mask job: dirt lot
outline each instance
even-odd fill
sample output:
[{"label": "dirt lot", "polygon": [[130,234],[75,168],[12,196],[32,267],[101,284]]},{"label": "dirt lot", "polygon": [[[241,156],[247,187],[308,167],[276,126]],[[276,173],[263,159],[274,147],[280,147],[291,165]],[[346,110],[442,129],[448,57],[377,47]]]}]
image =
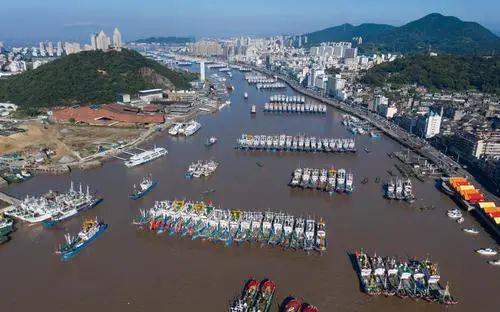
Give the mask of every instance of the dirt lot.
[{"label": "dirt lot", "polygon": [[56,153],[54,157],[56,161],[62,157],[68,155],[74,158],[76,152],[82,157],[95,153],[99,145],[107,147],[119,141],[129,141],[138,137],[143,130],[137,129],[88,126],[58,124],[54,125],[48,124],[43,124],[37,121],[25,122],[21,127],[27,132],[12,135],[8,137],[0,136],[0,154],[27,151],[33,151],[45,147],[54,150]]}]

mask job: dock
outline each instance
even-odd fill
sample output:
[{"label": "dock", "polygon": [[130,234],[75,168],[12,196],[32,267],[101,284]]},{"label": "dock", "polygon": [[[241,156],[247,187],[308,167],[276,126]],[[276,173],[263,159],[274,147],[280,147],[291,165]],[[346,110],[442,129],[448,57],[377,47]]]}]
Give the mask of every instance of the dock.
[{"label": "dock", "polygon": [[18,198],[14,197],[3,192],[0,192],[0,200],[10,204],[10,206],[5,207],[1,209],[0,208],[0,213],[2,213],[7,210],[8,210],[13,206],[18,205],[22,202]]}]

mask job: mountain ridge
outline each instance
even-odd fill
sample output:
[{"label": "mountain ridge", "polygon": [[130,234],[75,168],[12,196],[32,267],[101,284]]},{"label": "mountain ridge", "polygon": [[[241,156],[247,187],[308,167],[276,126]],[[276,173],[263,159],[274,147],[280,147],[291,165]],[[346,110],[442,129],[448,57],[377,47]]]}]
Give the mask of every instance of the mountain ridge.
[{"label": "mountain ridge", "polygon": [[500,52],[500,38],[478,23],[463,21],[453,16],[447,16],[437,13],[432,13],[423,17],[400,26],[393,26],[384,24],[366,23],[355,26],[348,23],[305,34],[308,38],[308,46],[316,45],[322,42],[337,41],[351,41],[353,37],[363,37],[363,43],[359,47],[361,51],[374,51],[408,53],[418,53],[430,51],[463,55],[488,55]]}]

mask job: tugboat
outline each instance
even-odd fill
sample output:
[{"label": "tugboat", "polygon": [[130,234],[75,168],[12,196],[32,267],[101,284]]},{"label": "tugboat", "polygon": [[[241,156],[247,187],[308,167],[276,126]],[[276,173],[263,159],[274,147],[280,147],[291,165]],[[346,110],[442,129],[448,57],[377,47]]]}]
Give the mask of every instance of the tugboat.
[{"label": "tugboat", "polygon": [[217,144],[218,138],[213,136],[211,137],[205,142],[205,146],[208,147],[209,147],[215,144],[216,142]]},{"label": "tugboat", "polygon": [[87,247],[90,242],[91,242],[106,230],[108,226],[107,224],[100,222],[96,219],[92,220],[88,220],[84,221],[83,225],[81,230],[76,237],[72,237],[69,233],[65,235],[66,243],[65,245],[59,247],[56,253],[61,254],[63,259],[67,260],[71,258],[75,255],[81,250]]},{"label": "tugboat", "polygon": [[154,187],[155,188],[158,182],[157,181],[153,181],[151,177],[144,177],[139,185],[139,187],[134,186],[133,192],[130,196],[131,199],[136,200],[141,198],[151,191]]},{"label": "tugboat", "polygon": [[264,312],[269,312],[271,307],[273,298],[275,291],[276,286],[274,282],[271,280],[264,280],[261,285],[259,294],[258,295],[257,299],[254,306],[255,311]]}]

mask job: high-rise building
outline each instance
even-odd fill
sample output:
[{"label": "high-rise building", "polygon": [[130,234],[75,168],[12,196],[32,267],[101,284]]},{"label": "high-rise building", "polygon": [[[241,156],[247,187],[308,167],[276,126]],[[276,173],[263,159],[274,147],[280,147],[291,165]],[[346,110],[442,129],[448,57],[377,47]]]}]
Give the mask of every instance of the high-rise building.
[{"label": "high-rise building", "polygon": [[205,62],[200,62],[200,80],[201,82],[205,82]]},{"label": "high-rise building", "polygon": [[107,51],[109,47],[109,37],[105,34],[103,30],[100,31],[96,38],[96,46],[98,50],[100,50]]},{"label": "high-rise building", "polygon": [[92,50],[97,50],[97,38],[96,40],[97,35],[94,33],[93,32],[90,36],[90,45],[92,48]]},{"label": "high-rise building", "polygon": [[441,114],[438,114],[431,110],[428,115],[426,119],[424,133],[424,137],[427,138],[431,138],[440,133],[440,129],[443,111],[443,109],[441,109]]},{"label": "high-rise building", "polygon": [[122,37],[120,32],[117,27],[116,29],[115,27],[113,34],[113,47],[118,50],[120,50],[122,46]]}]

